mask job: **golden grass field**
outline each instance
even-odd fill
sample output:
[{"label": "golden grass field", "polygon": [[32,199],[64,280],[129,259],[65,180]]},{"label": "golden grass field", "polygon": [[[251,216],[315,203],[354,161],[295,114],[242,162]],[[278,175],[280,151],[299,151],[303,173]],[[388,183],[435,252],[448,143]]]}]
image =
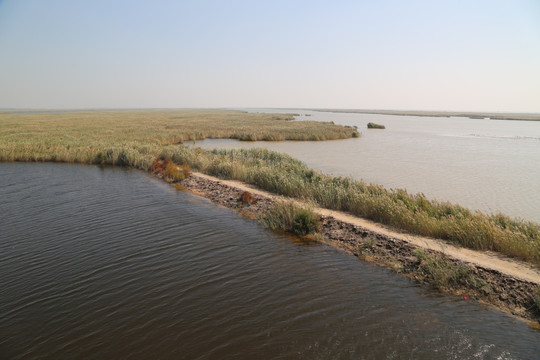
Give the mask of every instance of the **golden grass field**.
[{"label": "golden grass field", "polygon": [[145,169],[150,166],[149,160],[165,146],[179,144],[186,141],[210,138],[227,138],[252,141],[257,140],[275,141],[286,140],[312,141],[341,139],[360,136],[355,129],[329,123],[315,122],[295,122],[291,114],[256,114],[239,111],[213,110],[120,110],[116,111],[56,112],[0,112],[0,161],[51,161],[85,163],[103,162],[103,154],[110,153],[116,154],[121,150],[132,155],[137,164],[144,160],[147,165],[133,164]]}]

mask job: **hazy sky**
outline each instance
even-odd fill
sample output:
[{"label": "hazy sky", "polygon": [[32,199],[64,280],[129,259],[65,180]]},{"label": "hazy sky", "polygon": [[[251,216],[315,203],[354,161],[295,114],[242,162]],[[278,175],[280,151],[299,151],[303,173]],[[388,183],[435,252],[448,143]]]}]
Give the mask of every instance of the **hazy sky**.
[{"label": "hazy sky", "polygon": [[176,1],[96,0],[0,0],[0,108],[255,107],[310,107],[540,112],[540,1],[503,0],[347,1],[268,1],[204,0]]}]

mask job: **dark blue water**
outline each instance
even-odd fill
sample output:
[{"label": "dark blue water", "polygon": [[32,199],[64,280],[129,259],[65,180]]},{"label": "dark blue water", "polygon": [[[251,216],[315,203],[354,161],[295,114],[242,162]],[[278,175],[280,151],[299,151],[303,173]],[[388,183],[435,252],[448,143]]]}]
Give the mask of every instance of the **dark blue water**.
[{"label": "dark blue water", "polygon": [[490,359],[534,359],[540,356],[540,334],[522,322],[480,305],[427,291],[407,279],[371,265],[327,246],[308,244],[270,232],[233,211],[215,206],[205,200],[182,192],[139,171],[72,165],[3,163],[0,169],[0,359],[272,359],[462,359],[467,358]]}]

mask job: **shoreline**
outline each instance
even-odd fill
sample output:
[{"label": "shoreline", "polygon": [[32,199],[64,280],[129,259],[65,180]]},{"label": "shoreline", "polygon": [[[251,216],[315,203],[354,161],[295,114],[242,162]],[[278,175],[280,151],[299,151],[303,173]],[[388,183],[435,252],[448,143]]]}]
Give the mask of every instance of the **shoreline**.
[{"label": "shoreline", "polygon": [[312,109],[310,110],[321,112],[344,113],[372,114],[383,115],[408,116],[435,117],[464,117],[472,119],[508,120],[515,121],[540,121],[540,114],[534,113],[514,113],[478,112],[462,111],[464,112],[454,111],[435,111],[413,110],[373,110],[351,109]]},{"label": "shoreline", "polygon": [[[540,328],[540,311],[535,307],[532,295],[540,285],[540,271],[522,262],[507,258],[499,254],[471,250],[455,246],[444,241],[396,232],[380,225],[345,213],[326,209],[314,208],[313,211],[321,216],[321,227],[318,237],[306,236],[306,238],[322,242],[343,250],[361,260],[376,264],[413,279],[420,284],[427,285],[441,292],[477,301],[482,304],[493,306],[506,313],[527,321],[533,321],[532,327]],[[251,219],[257,219],[276,201],[282,199],[291,199],[261,190],[253,186],[233,180],[223,180],[200,173],[192,173],[189,177],[175,184],[178,189],[206,198],[218,205],[232,209]],[[442,261],[449,266],[464,266],[470,269],[472,276],[481,286],[472,287],[459,285],[446,287],[437,286],[429,277],[421,271],[421,262],[418,256],[418,248],[429,257]],[[242,202],[242,194],[247,191],[255,198],[256,202]],[[157,172],[152,174],[170,183],[175,183]]]}]

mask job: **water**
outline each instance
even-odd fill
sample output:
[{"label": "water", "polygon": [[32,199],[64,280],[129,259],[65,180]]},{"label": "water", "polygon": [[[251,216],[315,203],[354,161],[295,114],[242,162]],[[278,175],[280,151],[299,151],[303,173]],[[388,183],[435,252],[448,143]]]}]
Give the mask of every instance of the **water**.
[{"label": "water", "polygon": [[540,355],[540,334],[522,322],[475,303],[441,295],[422,289],[407,279],[358,260],[331,247],[306,243],[267,231],[252,221],[200,198],[178,191],[169,185],[139,171],[76,165],[3,163],[0,169],[0,359],[164,359],[351,359],[366,358],[389,359],[456,359],[469,358],[532,359]]},{"label": "water", "polygon": [[[540,223],[540,121],[510,121],[458,118],[424,117],[335,113],[300,110],[257,109],[252,111],[283,112],[300,113],[299,120],[333,121],[337,124],[357,126],[363,134],[361,138],[335,141],[317,142],[241,142],[233,140],[208,139],[194,143],[204,148],[235,148],[264,147],[289,154],[305,162],[310,167],[333,175],[348,176],[383,185],[388,188],[404,188],[413,193],[422,192],[430,198],[454,202],[470,208],[490,213],[499,212]],[[386,125],[386,130],[368,130],[366,126],[369,121]]]}]

